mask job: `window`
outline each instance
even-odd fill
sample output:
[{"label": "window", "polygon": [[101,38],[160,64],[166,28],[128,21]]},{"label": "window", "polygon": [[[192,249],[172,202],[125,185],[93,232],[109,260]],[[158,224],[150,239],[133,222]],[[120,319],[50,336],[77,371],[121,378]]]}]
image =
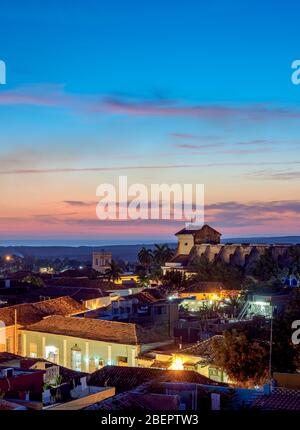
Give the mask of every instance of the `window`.
[{"label": "window", "polygon": [[163,315],[167,313],[166,308],[166,306],[158,306],[160,307],[156,307],[155,312],[156,315]]},{"label": "window", "polygon": [[46,346],[45,349],[45,356],[46,360],[50,361],[56,364],[59,364],[59,350],[57,347],[53,346]]},{"label": "window", "polygon": [[6,351],[10,353],[11,353],[15,352],[13,350],[13,338],[11,337],[7,337],[6,340]]},{"label": "window", "polygon": [[76,371],[81,371],[82,363],[82,353],[80,348],[76,344],[71,350],[71,357],[72,365],[72,369]]},{"label": "window", "polygon": [[18,354],[21,354],[22,350],[22,335],[20,334],[18,334],[18,338],[17,343]]},{"label": "window", "polygon": [[29,347],[29,356],[33,358],[36,358],[37,356],[37,344],[35,343],[30,342]]},{"label": "window", "polygon": [[117,360],[118,366],[128,366],[128,358],[124,356],[119,356]]}]

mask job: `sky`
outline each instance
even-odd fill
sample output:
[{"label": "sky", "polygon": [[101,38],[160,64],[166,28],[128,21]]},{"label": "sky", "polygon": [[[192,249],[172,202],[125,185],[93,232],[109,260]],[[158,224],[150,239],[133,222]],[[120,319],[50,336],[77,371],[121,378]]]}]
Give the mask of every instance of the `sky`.
[{"label": "sky", "polygon": [[119,175],[126,175],[130,184],[140,183],[150,187],[152,183],[205,184],[205,221],[220,231],[224,237],[297,235],[300,231],[299,213],[300,205],[300,86],[291,84],[292,62],[300,58],[299,27],[300,4],[295,0],[282,2],[250,0],[171,1],[117,0],[33,1],[1,0],[0,17],[0,59],[6,63],[6,85],[0,85],[0,239],[8,241],[45,240],[76,241],[100,240],[119,242],[170,240],[184,222],[176,220],[155,220],[101,221],[96,217],[97,187],[101,183],[117,184]]}]

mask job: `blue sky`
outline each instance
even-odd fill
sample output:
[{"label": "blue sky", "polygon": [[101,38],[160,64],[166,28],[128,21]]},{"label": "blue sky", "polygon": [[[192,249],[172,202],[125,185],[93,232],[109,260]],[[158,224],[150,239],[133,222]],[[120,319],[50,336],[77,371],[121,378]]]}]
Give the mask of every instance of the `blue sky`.
[{"label": "blue sky", "polygon": [[[96,199],[95,190],[100,181],[115,182],[118,167],[122,167],[132,182],[150,183],[154,181],[205,183],[208,221],[229,235],[270,234],[296,234],[299,230],[298,214],[299,156],[299,111],[300,88],[291,83],[291,62],[300,57],[299,32],[299,3],[295,1],[278,2],[266,1],[153,1],[114,0],[49,2],[2,0],[0,11],[0,58],[7,64],[7,86],[0,86],[0,195],[4,203],[0,217],[0,232],[7,238],[31,237],[88,238],[107,234],[127,238],[135,234],[135,226],[130,230],[121,225],[112,230],[95,222],[95,212],[90,202]],[[136,234],[138,238],[161,237],[168,239],[177,228],[174,224],[160,226],[149,223],[140,227]],[[81,211],[68,206],[66,201],[82,201]],[[111,172],[101,173],[102,167],[111,167]],[[228,201],[238,205],[230,209]],[[96,166],[101,172],[91,172]]]}]

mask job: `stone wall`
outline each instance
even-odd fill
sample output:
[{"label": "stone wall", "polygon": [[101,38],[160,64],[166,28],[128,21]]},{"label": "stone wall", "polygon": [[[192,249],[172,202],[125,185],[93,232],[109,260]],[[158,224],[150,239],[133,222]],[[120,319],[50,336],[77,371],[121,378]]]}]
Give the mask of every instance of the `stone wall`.
[{"label": "stone wall", "polygon": [[234,264],[243,267],[248,265],[257,260],[260,256],[264,254],[267,249],[271,249],[273,258],[278,261],[282,258],[286,258],[288,254],[289,245],[269,245],[255,244],[251,245],[235,244],[218,244],[216,245],[204,244],[193,246],[189,255],[189,260],[191,261],[196,257],[206,256],[210,262],[215,260]]}]

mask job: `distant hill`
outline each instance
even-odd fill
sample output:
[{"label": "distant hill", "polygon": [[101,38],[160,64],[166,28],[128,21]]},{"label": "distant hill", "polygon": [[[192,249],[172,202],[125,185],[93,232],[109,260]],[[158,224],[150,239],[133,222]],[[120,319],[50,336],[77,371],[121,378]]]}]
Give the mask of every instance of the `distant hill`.
[{"label": "distant hill", "polygon": [[[138,244],[134,245],[123,245],[101,246],[97,246],[93,247],[89,246],[31,246],[0,246],[0,255],[11,254],[21,254],[24,256],[32,256],[40,258],[64,258],[66,257],[83,261],[91,260],[92,253],[95,251],[104,250],[112,253],[114,259],[122,259],[126,261],[133,262],[137,260],[138,253],[143,246],[152,249],[155,245],[149,245]],[[169,246],[174,248],[176,247],[176,243],[170,243]]]},{"label": "distant hill", "polygon": [[[112,252],[114,259],[122,259],[126,261],[132,262],[136,261],[139,250],[144,246],[153,250],[154,244],[127,244],[129,245],[93,246],[11,246],[0,246],[0,255],[11,254],[21,254],[24,256],[33,256],[41,258],[63,258],[67,257],[83,261],[91,260],[91,256],[94,251],[101,250]],[[278,237],[271,237],[227,238],[222,240],[222,243],[226,243],[275,244],[300,244],[300,236],[280,236]],[[176,242],[170,242],[169,247],[176,248]]]}]

